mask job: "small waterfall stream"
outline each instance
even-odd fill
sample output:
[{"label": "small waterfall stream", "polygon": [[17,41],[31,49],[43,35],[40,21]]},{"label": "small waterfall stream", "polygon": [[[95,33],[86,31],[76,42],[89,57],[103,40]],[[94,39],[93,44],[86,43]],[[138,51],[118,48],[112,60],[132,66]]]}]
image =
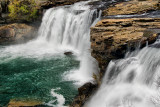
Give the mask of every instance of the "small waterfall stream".
[{"label": "small waterfall stream", "polygon": [[[160,95],[159,91],[160,79],[160,51],[158,48],[150,47],[146,47],[138,52],[136,51],[126,55],[125,59],[115,60],[110,62],[106,71],[106,73],[103,79],[102,84],[98,91],[97,92],[93,97],[86,105],[88,107],[97,107],[97,105],[99,105],[98,107],[160,107]],[[157,42],[154,44],[158,44]]]}]

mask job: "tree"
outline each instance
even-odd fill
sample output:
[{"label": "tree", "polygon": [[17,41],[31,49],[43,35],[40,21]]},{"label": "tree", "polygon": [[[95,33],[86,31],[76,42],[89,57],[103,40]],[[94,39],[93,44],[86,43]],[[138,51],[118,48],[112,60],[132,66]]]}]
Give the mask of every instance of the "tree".
[{"label": "tree", "polygon": [[11,1],[8,7],[9,9],[9,17],[14,20],[18,20],[31,21],[35,20],[38,16],[38,9],[34,0],[11,0]]}]

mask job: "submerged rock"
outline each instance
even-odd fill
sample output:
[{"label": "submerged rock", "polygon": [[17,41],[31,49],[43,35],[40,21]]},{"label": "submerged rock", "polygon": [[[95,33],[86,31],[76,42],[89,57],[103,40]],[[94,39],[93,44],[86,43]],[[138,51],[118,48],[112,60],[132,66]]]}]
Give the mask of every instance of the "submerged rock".
[{"label": "submerged rock", "polygon": [[68,56],[73,55],[73,53],[69,51],[70,52],[64,52],[64,54]]},{"label": "submerged rock", "polygon": [[15,43],[19,43],[27,41],[31,39],[35,38],[36,29],[34,27],[24,24],[8,24],[10,25],[1,26],[0,29],[0,44]]},{"label": "submerged rock", "polygon": [[9,105],[8,103],[8,107],[37,107],[39,106],[43,107],[41,105],[44,103],[40,101],[33,101],[35,100],[28,101],[24,101],[14,100],[10,100]]}]

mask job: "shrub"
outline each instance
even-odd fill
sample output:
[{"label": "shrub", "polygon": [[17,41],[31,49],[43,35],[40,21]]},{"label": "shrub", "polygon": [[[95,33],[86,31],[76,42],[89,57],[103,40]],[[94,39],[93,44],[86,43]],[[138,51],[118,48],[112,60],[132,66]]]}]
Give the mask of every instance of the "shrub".
[{"label": "shrub", "polygon": [[9,9],[9,17],[14,20],[21,20],[30,21],[34,20],[38,17],[37,12],[38,14],[38,9],[34,0],[11,0],[11,1],[8,7]]}]

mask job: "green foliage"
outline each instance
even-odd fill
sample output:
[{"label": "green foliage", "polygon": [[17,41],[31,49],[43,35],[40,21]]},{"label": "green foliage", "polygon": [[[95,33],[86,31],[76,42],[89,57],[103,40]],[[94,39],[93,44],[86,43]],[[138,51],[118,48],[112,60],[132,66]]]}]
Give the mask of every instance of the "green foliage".
[{"label": "green foliage", "polygon": [[38,10],[36,4],[34,0],[12,0],[9,5],[8,8],[9,6],[9,10],[10,14],[9,15],[11,19],[16,20],[20,20],[31,21],[37,18],[38,17],[37,12],[38,14]]}]

